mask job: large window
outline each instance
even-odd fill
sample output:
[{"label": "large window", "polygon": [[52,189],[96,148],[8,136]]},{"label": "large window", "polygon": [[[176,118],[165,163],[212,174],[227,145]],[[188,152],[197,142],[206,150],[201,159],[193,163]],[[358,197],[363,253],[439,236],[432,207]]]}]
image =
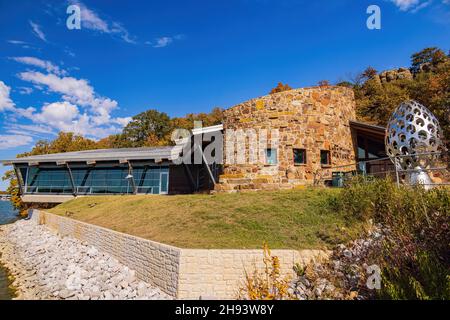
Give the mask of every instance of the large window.
[{"label": "large window", "polygon": [[386,157],[384,141],[382,140],[376,140],[369,137],[359,135],[357,136],[358,150],[358,160],[368,160]]},{"label": "large window", "polygon": [[[116,167],[73,167],[71,170],[76,190],[78,194],[126,194],[134,192],[133,180],[129,176],[129,169],[125,166],[118,166]],[[71,194],[73,191],[68,169],[63,167],[51,168],[29,167],[26,179],[26,193],[48,193]],[[168,182],[169,168],[162,166],[141,166],[133,169],[133,176],[137,193],[153,194],[168,193]]]},{"label": "large window", "polygon": [[306,164],[307,160],[306,159],[306,150],[304,149],[293,149],[294,163],[295,165]]}]

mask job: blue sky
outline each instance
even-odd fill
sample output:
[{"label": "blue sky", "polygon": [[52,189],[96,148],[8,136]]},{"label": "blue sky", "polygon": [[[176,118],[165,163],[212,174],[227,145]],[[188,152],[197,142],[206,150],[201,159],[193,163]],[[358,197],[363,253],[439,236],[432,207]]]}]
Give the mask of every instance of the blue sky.
[{"label": "blue sky", "polygon": [[[95,139],[118,132],[131,116],[150,108],[155,108],[172,116],[181,116],[191,112],[206,112],[217,106],[227,108],[242,101],[265,94],[280,81],[295,87],[311,86],[324,79],[334,82],[346,79],[370,65],[380,70],[409,65],[410,54],[428,46],[437,46],[449,51],[450,29],[450,0],[334,0],[298,1],[279,0],[177,1],[76,1],[18,1],[0,0],[0,159],[7,159],[30,149],[38,139],[52,139],[58,131],[74,131]],[[369,30],[366,26],[367,8],[371,3],[381,7],[381,30]],[[71,3],[81,7],[81,30],[68,30],[66,9]],[[0,183],[0,189],[5,189],[5,183]],[[1,167],[0,174],[7,168]]]}]

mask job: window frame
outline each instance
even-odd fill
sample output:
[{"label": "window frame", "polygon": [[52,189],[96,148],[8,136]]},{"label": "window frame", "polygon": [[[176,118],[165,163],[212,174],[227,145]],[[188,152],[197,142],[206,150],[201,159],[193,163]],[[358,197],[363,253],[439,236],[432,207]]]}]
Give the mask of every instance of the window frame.
[{"label": "window frame", "polygon": [[[308,164],[307,163],[307,150],[304,148],[293,148],[293,159],[294,165],[299,165],[299,166]],[[302,151],[303,153],[303,162],[296,162],[296,151]]]},{"label": "window frame", "polygon": [[[277,165],[278,163],[278,149],[276,148],[266,148],[265,151],[265,159],[266,165]],[[275,152],[275,161],[273,164],[270,160],[268,156],[268,150],[271,150]]]},{"label": "window frame", "polygon": [[[330,150],[326,150],[322,149],[320,151],[320,163],[322,167],[330,167],[331,165],[331,154]],[[322,160],[322,153],[326,153],[327,155],[327,163],[323,163]]]}]

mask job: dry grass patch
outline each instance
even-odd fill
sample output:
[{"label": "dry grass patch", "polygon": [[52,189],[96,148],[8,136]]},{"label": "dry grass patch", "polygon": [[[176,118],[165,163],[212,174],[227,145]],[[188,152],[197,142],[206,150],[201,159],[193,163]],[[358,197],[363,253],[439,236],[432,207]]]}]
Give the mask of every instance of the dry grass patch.
[{"label": "dry grass patch", "polygon": [[154,195],[144,196],[104,196],[82,197],[65,203],[47,211],[61,215],[70,215],[71,218],[141,237],[185,248],[260,248],[265,241],[272,248],[300,249],[305,248],[329,248],[335,244],[346,241],[357,236],[362,229],[362,223],[350,220],[341,213],[333,211],[333,201],[340,190],[307,188],[303,190],[249,193],[205,195],[187,195],[165,196]]}]

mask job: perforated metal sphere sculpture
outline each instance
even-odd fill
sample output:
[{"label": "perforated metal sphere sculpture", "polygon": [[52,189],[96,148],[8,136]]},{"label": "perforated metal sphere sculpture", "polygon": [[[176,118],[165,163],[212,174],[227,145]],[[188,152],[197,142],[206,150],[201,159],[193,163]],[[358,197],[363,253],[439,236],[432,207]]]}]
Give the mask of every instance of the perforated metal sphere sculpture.
[{"label": "perforated metal sphere sculpture", "polygon": [[[392,159],[397,168],[401,170],[414,169],[424,169],[429,168],[438,156],[437,153],[442,146],[442,141],[443,133],[436,118],[431,111],[416,101],[411,100],[404,102],[395,110],[390,119],[386,130],[385,143],[387,155]],[[393,157],[398,157],[395,162]]]}]

